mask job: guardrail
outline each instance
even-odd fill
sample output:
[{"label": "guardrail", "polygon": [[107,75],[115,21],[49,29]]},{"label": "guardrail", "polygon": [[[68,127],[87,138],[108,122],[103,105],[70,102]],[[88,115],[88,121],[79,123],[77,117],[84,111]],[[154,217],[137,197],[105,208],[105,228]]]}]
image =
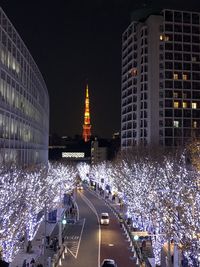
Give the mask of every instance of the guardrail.
[{"label": "guardrail", "polygon": [[54,253],[53,259],[52,257],[51,261],[51,265],[49,266],[53,267],[57,267],[62,265],[62,260],[66,259],[65,258],[65,254],[67,254],[67,247],[64,243],[55,255]]}]

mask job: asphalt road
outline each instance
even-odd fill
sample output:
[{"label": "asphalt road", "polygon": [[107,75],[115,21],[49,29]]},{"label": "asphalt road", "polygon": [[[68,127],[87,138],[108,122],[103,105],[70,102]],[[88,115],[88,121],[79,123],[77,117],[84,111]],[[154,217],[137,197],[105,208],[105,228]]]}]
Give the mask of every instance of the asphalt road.
[{"label": "asphalt road", "polygon": [[[118,267],[134,267],[133,255],[130,250],[129,244],[120,226],[118,221],[111,210],[102,199],[100,199],[93,193],[85,189],[82,191],[77,191],[76,196],[75,196],[79,211],[79,222],[73,225],[68,225],[66,240],[68,249],[68,253],[66,258],[62,265],[65,267],[99,267],[104,258],[109,258],[114,259],[117,263]],[[110,224],[107,226],[100,226],[99,219],[101,212],[108,212],[110,217]]]}]

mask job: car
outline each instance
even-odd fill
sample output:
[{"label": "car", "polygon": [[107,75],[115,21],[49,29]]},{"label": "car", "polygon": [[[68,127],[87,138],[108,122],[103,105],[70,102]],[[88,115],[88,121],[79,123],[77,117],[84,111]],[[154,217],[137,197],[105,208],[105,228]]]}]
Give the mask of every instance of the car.
[{"label": "car", "polygon": [[109,218],[109,214],[104,212],[105,213],[101,213],[100,222],[101,225],[109,225],[110,219]]},{"label": "car", "polygon": [[117,267],[117,265],[115,261],[116,260],[110,259],[104,259],[101,265],[101,267]]},{"label": "car", "polygon": [[79,184],[78,186],[77,184],[77,190],[83,190],[83,186]]}]

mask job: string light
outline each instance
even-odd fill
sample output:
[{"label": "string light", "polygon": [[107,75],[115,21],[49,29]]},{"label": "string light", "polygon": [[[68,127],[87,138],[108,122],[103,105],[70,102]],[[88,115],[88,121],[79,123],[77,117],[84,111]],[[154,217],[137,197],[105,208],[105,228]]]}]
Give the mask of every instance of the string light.
[{"label": "string light", "polygon": [[62,197],[64,193],[68,193],[74,188],[77,171],[73,166],[66,166],[62,164],[48,164],[48,166],[41,166],[36,170],[32,171],[26,170],[22,170],[12,167],[9,171],[4,168],[0,168],[0,212],[1,216],[0,223],[0,246],[2,247],[3,255],[3,259],[10,263],[18,251],[21,243],[25,237],[28,240],[32,240],[40,222],[44,217],[38,218],[38,216],[42,211],[43,215],[45,205],[49,211],[53,208],[57,207],[57,202],[55,201],[58,197]]},{"label": "string light", "polygon": [[147,231],[152,235],[156,237],[152,239],[154,253],[157,265],[161,259],[161,249],[166,241],[176,239],[179,247],[184,255],[192,266],[196,266],[194,262],[198,260],[199,252],[200,222],[199,218],[200,194],[197,184],[199,174],[188,170],[185,163],[185,159],[184,154],[179,157],[165,156],[161,156],[159,161],[153,160],[147,156],[139,158],[130,156],[122,157],[115,162],[111,164],[102,163],[97,165],[92,166],[91,171],[93,179],[105,189],[107,185],[115,190],[127,207],[127,216],[130,216],[134,227],[142,231]]}]

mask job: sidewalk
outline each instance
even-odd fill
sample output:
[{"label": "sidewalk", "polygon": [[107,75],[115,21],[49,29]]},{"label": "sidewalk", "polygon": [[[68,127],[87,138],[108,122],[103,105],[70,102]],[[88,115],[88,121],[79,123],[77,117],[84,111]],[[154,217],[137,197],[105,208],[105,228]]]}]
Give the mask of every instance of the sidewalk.
[{"label": "sidewalk", "polygon": [[[34,238],[31,242],[32,247],[30,252],[28,254],[26,244],[24,244],[22,248],[19,250],[17,254],[13,260],[9,265],[9,267],[22,267],[24,262],[24,260],[26,260],[26,264],[29,263],[33,258],[35,261],[35,266],[37,266],[40,262],[44,267],[48,266],[48,259],[49,257],[53,258],[53,257],[57,252],[57,247],[56,249],[50,248],[50,247],[47,243],[46,245],[46,249],[44,248],[45,238],[45,233],[46,231],[46,236],[48,236],[50,240],[55,238],[59,239],[58,234],[59,236],[59,222],[52,223],[46,222],[46,230],[45,227],[45,221],[43,220],[40,224],[36,234],[35,234]],[[69,214],[69,209],[70,211],[71,206],[66,205],[63,209],[62,207],[61,215],[63,212],[67,213],[67,218],[69,219],[73,219],[73,216]]]},{"label": "sidewalk", "polygon": [[[41,255],[42,251],[42,246],[43,240],[45,236],[45,223],[46,222],[42,221],[36,234],[34,238],[31,243],[32,244],[32,248],[30,253],[28,253],[26,252],[26,248],[25,246],[19,250],[18,254],[16,255],[14,259],[9,265],[9,267],[22,267],[24,260],[26,260],[26,263],[30,263],[31,259],[34,258],[35,262],[39,262],[43,264],[44,259],[43,261],[42,257],[45,255]],[[48,236],[51,236],[53,231],[55,228],[57,224],[58,223],[48,223],[47,221],[46,226],[46,232]]]}]

